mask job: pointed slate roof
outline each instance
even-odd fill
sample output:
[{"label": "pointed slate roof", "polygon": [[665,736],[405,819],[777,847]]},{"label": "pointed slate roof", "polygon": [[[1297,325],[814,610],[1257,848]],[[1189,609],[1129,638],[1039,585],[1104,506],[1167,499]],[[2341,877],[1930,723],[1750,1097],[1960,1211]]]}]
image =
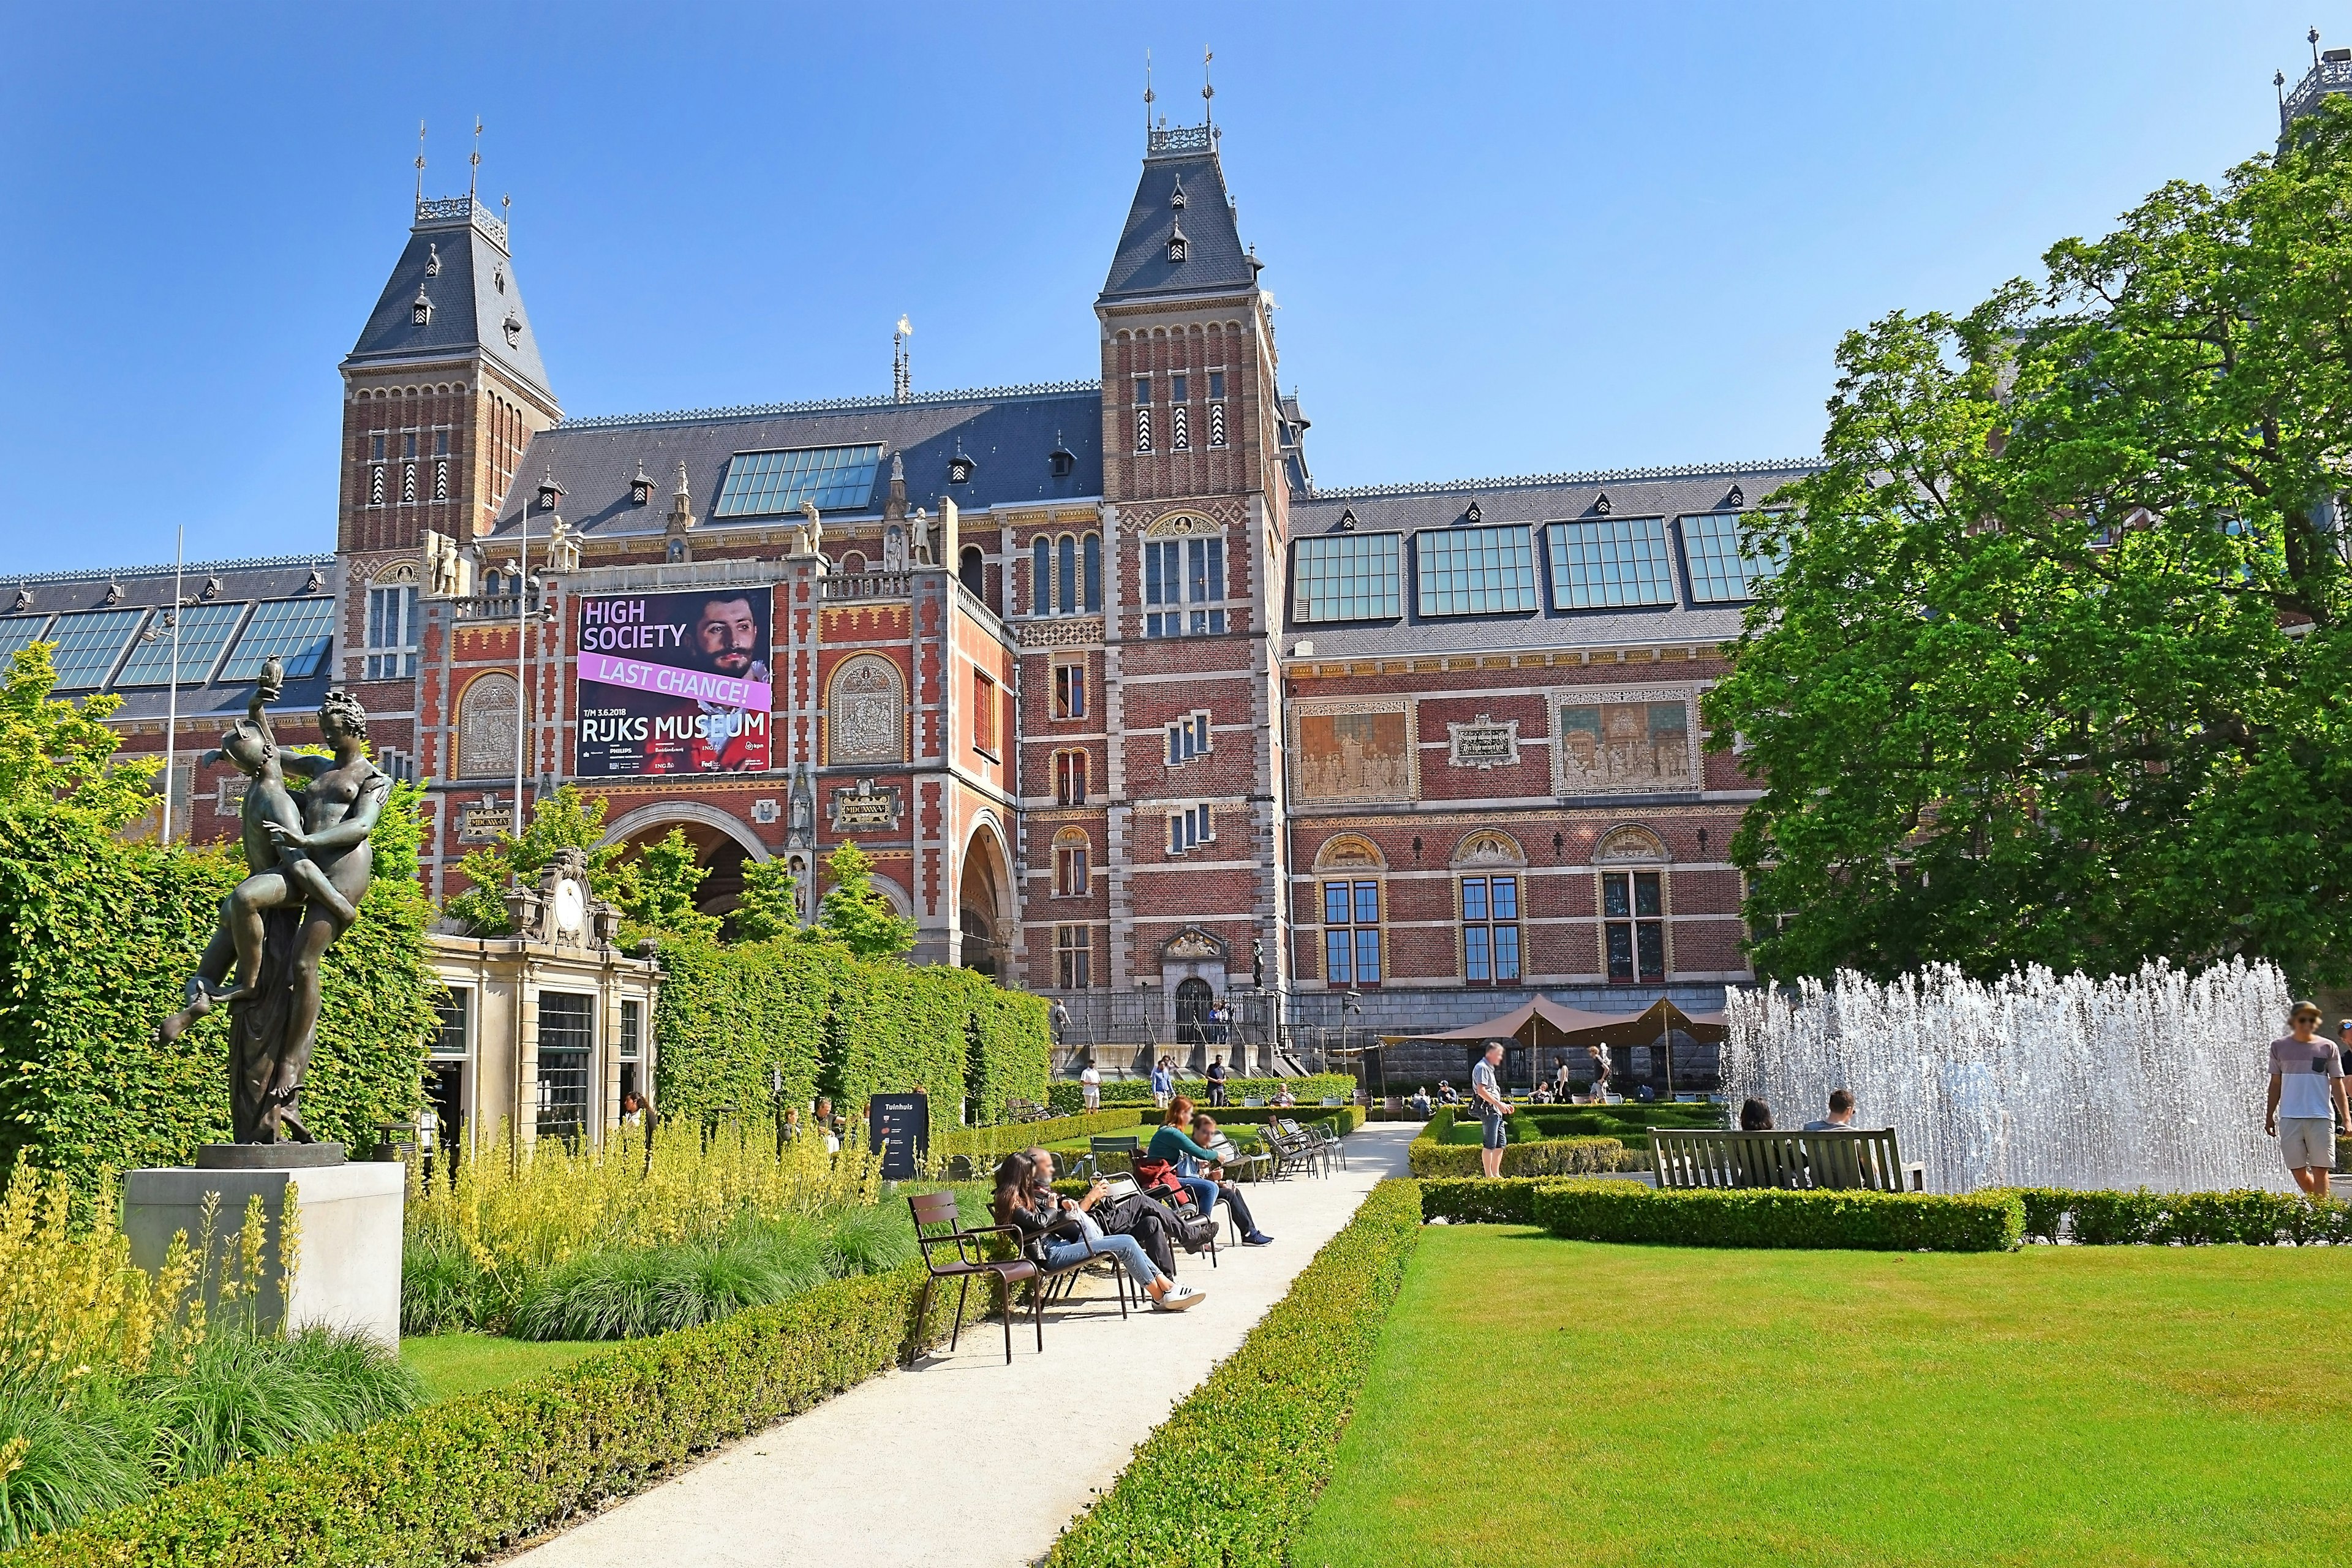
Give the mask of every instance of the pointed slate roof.
[{"label": "pointed slate roof", "polygon": [[[506,225],[473,196],[419,201],[410,238],[344,366],[449,359],[478,351],[508,374],[554,401],[506,246]],[[416,325],[414,310],[421,292],[431,307],[426,324]]]},{"label": "pointed slate roof", "polygon": [[[1127,223],[1097,305],[1137,299],[1234,292],[1255,289],[1256,269],[1244,250],[1217,153],[1214,128],[1207,126],[1153,132]],[[1168,242],[1180,222],[1186,243],[1183,261],[1169,260]],[[1173,198],[1181,186],[1184,205],[1176,207]]]}]

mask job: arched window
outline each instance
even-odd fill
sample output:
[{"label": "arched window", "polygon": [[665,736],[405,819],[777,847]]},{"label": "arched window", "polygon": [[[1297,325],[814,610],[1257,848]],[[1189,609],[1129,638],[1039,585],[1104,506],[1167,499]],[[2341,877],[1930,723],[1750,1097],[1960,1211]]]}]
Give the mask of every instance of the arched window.
[{"label": "arched window", "polygon": [[1669,970],[1667,927],[1669,905],[1664,847],[1656,836],[1645,828],[1626,825],[1606,833],[1594,851],[1601,921],[1601,952],[1606,976],[1612,984],[1663,984]]},{"label": "arched window", "polygon": [[1057,553],[1058,580],[1057,590],[1058,611],[1065,616],[1076,613],[1079,602],[1076,569],[1076,549],[1075,536],[1066,534],[1058,540]]},{"label": "arched window", "polygon": [[1030,604],[1032,613],[1042,616],[1051,613],[1052,598],[1052,541],[1042,533],[1034,543]]},{"label": "arched window", "polygon": [[827,751],[829,763],[893,763],[904,760],[904,701],[902,682],[896,664],[877,654],[861,654],[844,660],[832,676],[826,704]]},{"label": "arched window", "polygon": [[959,578],[964,587],[977,598],[986,601],[986,564],[984,552],[978,545],[967,545],[961,550],[959,563]]},{"label": "arched window", "polygon": [[1457,906],[1460,921],[1462,973],[1465,984],[1475,985],[1517,984],[1522,979],[1521,929],[1525,857],[1516,840],[1498,831],[1482,830],[1468,835],[1457,847],[1453,861],[1457,876]]},{"label": "arched window", "polygon": [[1385,971],[1381,927],[1383,860],[1376,847],[1360,837],[1346,834],[1328,842],[1318,856],[1317,866],[1324,950],[1324,979],[1334,989],[1363,988],[1381,985]]},{"label": "arched window", "polygon": [[1082,545],[1083,565],[1083,602],[1086,612],[1091,614],[1100,613],[1102,606],[1101,580],[1101,543],[1099,533],[1090,532],[1083,536]]},{"label": "arched window", "polygon": [[364,670],[367,680],[404,679],[415,674],[418,639],[418,588],[415,565],[403,562],[378,574],[368,587],[365,627]]},{"label": "arched window", "polygon": [[1086,897],[1089,890],[1089,839],[1083,828],[1066,827],[1055,833],[1053,843],[1055,896],[1060,898]]},{"label": "arched window", "polygon": [[861,552],[850,551],[845,552],[841,559],[841,570],[846,574],[862,574],[867,570],[866,559]]},{"label": "arched window", "polygon": [[516,764],[519,727],[519,685],[512,675],[493,671],[478,677],[466,688],[459,704],[457,743],[458,776],[468,778],[496,777],[510,773]]}]

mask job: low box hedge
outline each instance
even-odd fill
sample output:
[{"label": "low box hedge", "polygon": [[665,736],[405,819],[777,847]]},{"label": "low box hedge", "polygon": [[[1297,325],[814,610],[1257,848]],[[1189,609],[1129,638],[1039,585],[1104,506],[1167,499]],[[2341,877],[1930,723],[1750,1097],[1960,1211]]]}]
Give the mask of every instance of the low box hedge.
[{"label": "low box hedge", "polygon": [[699,1452],[793,1415],[895,1364],[908,1350],[945,1336],[956,1294],[941,1290],[924,1324],[912,1321],[925,1271],[919,1265],[823,1285],[773,1305],[745,1310],[718,1323],[631,1342],[537,1379],[432,1405],[284,1457],[248,1462],[0,1556],[0,1568],[275,1568],[284,1565],[443,1565],[480,1559],[660,1479]]},{"label": "low box hedge", "polygon": [[929,1150],[934,1161],[960,1155],[977,1159],[992,1159],[1033,1146],[1099,1134],[1118,1134],[1139,1126],[1150,1110],[1128,1107],[1034,1121],[935,1131]]},{"label": "low box hedge", "polygon": [[[1358,1086],[1354,1077],[1343,1074],[1319,1074],[1290,1078],[1228,1078],[1224,1089],[1236,1110],[1244,1098],[1270,1098],[1285,1089],[1309,1107],[1325,1098],[1336,1098],[1352,1103]],[[1153,1098],[1148,1077],[1110,1080],[1101,1085],[1100,1095],[1103,1105],[1126,1104],[1151,1105]],[[1083,1087],[1071,1079],[1055,1080],[1047,1089],[1049,1108],[1061,1114],[1083,1110]],[[1174,1092],[1206,1108],[1210,1086],[1202,1079],[1178,1079]]]},{"label": "low box hedge", "polygon": [[[1625,1145],[1614,1137],[1582,1137],[1509,1144],[1504,1149],[1503,1173],[1506,1177],[1593,1174],[1619,1170]],[[1434,1110],[1422,1134],[1408,1148],[1410,1173],[1416,1178],[1477,1177],[1483,1173],[1480,1146],[1475,1143],[1452,1143],[1446,1141],[1456,1124],[1454,1108],[1441,1107]]]},{"label": "low box hedge", "polygon": [[1061,1537],[1045,1561],[1053,1568],[1235,1568],[1284,1563],[1334,1465],[1340,1437],[1367,1376],[1386,1315],[1421,1235],[1422,1200],[1415,1183],[1391,1179],[1377,1185],[1350,1223],[1321,1248],[1285,1296],[1226,1360],[1147,1437],[1112,1487]]},{"label": "low box hedge", "polygon": [[1554,1184],[1555,1177],[1528,1177],[1492,1179],[1475,1178],[1425,1178],[1419,1180],[1424,1221],[1442,1219],[1454,1224],[1536,1224],[1532,1201],[1538,1188]]},{"label": "low box hedge", "polygon": [[2024,1205],[2014,1194],[1991,1192],[1956,1195],[1850,1190],[1707,1189],[1662,1191],[1630,1181],[1569,1181],[1541,1184],[1531,1201],[1535,1221],[1562,1238],[1606,1242],[1728,1247],[1961,1251],[1998,1251],[2016,1247],[2024,1228]]},{"label": "low box hedge", "polygon": [[2207,1245],[2352,1244],[2352,1206],[2332,1198],[2315,1201],[2298,1194],[2246,1189],[2188,1193],[2015,1188],[2000,1189],[2020,1200],[2024,1215],[2023,1235],[2044,1240],[2068,1239],[2081,1245]]}]

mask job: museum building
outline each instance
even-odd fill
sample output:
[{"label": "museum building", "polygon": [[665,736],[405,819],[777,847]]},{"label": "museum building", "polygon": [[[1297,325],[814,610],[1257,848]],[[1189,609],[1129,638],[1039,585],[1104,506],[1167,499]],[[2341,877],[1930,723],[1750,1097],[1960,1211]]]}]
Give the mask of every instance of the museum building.
[{"label": "museum building", "polygon": [[306,558],[194,564],[174,601],[173,568],[49,574],[0,588],[0,652],[54,640],[65,691],[116,690],[129,745],[157,750],[175,724],[171,831],[205,839],[233,833],[241,777],[201,760],[269,654],[286,663],[288,717],[339,685],[365,703],[379,762],[427,784],[423,878],[436,898],[457,889],[457,861],[563,782],[607,798],[612,837],[639,843],[682,827],[709,868],[708,907],[728,907],[748,860],[788,859],[813,915],[824,856],[852,840],[874,857],[877,885],[919,927],[918,959],[973,966],[1065,1002],[1072,1041],[1200,1048],[1213,1008],[1255,1060],[1278,1022],[1384,1032],[1454,1027],[1536,994],[1620,1013],[1665,995],[1704,1008],[1748,978],[1730,837],[1754,789],[1733,753],[1705,748],[1696,708],[1766,563],[1741,558],[1738,523],[1807,465],[1768,462],[1327,490],[1312,484],[1298,400],[1279,394],[1271,304],[1227,188],[1214,126],[1155,129],[1098,297],[1098,375],[1056,385],[917,394],[901,370],[889,396],[657,414],[565,417],[524,307],[503,221],[473,196],[418,200],[407,241],[341,370],[344,412],[334,549]]}]

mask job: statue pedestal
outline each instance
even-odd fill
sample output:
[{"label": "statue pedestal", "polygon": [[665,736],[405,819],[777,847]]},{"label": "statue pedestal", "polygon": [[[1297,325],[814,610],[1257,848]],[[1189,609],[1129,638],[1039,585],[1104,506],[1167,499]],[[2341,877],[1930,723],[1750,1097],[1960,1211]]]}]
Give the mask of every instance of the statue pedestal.
[{"label": "statue pedestal", "polygon": [[[262,1328],[326,1326],[362,1331],[390,1346],[398,1346],[405,1165],[388,1162],[270,1168],[166,1168],[132,1171],[124,1183],[123,1223],[134,1262],[152,1272],[162,1265],[174,1233],[184,1232],[194,1247],[202,1236],[206,1195],[219,1194],[213,1241],[215,1277],[222,1260],[234,1261],[237,1237],[250,1198],[260,1196],[267,1218],[266,1281],[257,1310]],[[278,1243],[289,1186],[294,1188],[297,1229],[296,1265],[292,1279],[284,1278]]]}]

